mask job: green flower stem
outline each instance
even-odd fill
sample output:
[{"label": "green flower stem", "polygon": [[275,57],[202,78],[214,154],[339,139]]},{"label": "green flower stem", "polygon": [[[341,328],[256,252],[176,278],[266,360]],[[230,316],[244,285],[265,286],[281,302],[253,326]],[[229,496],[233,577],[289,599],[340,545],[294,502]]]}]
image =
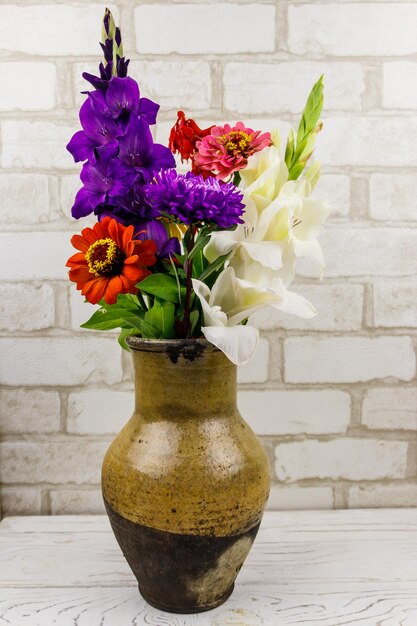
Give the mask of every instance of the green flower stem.
[{"label": "green flower stem", "polygon": [[190,254],[194,246],[196,226],[190,225],[188,233],[189,233],[188,240],[188,246],[186,252],[186,259],[184,264],[184,268],[186,273],[186,288],[184,308],[183,329],[183,336],[188,339],[191,328],[190,321],[191,305],[192,283],[192,274],[193,262],[191,257],[190,259]]}]

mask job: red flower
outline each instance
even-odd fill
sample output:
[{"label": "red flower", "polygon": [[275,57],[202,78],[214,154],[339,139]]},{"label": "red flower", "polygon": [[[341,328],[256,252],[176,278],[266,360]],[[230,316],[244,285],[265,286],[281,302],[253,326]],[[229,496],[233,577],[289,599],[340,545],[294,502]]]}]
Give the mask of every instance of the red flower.
[{"label": "red flower", "polygon": [[139,241],[133,240],[134,226],[125,226],[110,217],[105,217],[102,221],[95,224],[93,228],[84,228],[80,235],[74,235],[71,240],[72,245],[79,251],[69,259],[66,265],[71,268],[69,272],[69,277],[77,286],[88,302],[96,304],[102,299],[109,304],[115,304],[118,294],[127,293],[138,293],[137,284],[152,272],[145,268],[156,263],[156,245],[154,241],[150,240]]},{"label": "red flower", "polygon": [[[196,142],[200,140],[210,133],[212,126],[202,130],[193,119],[186,119],[185,115],[183,111],[177,111],[178,118],[170,133],[169,142],[169,147],[173,154],[179,153],[182,161],[192,159],[196,152]],[[193,172],[194,170],[194,161],[193,163]]]}]

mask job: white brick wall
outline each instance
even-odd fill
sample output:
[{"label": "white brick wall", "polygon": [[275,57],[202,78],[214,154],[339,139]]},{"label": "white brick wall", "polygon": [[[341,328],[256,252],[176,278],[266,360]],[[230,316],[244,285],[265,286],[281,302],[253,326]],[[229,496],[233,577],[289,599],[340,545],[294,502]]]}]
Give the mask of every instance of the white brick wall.
[{"label": "white brick wall", "polygon": [[185,54],[205,54],[209,53],[228,54],[247,52],[273,52],[275,45],[275,9],[274,5],[221,3],[215,4],[185,4],[175,5],[154,3],[141,5],[135,9],[135,22],[138,52],[146,54],[166,54],[174,52]]},{"label": "white brick wall", "polygon": [[[316,157],[324,166],[317,193],[328,195],[334,211],[321,237],[328,267],[323,281],[316,280],[317,268],[300,262],[300,277],[293,289],[311,300],[320,314],[308,322],[282,315],[256,315],[263,336],[253,361],[239,370],[240,410],[264,442],[273,473],[269,507],[275,509],[350,507],[417,506],[417,465],[416,461],[417,397],[415,353],[417,345],[417,120],[415,113],[417,102],[417,0],[320,0],[244,0],[188,2],[117,0],[110,6],[121,22],[131,75],[139,80],[142,95],[161,103],[156,139],[165,143],[177,109],[183,109],[204,127],[215,122],[243,120],[253,127],[268,130],[279,127],[285,140],[289,127],[297,122],[312,82],[325,73],[324,131],[318,137]],[[114,334],[91,333],[78,327],[94,311],[67,281],[65,263],[72,250],[68,238],[93,220],[71,221],[70,209],[80,184],[78,167],[64,148],[78,124],[78,108],[84,97],[79,92],[89,87],[81,78],[82,70],[95,71],[99,60],[100,23],[104,5],[96,0],[25,1],[0,3],[0,225],[0,252],[1,450],[2,505],[4,514],[97,513],[103,511],[99,485],[101,460],[107,445],[132,412],[133,397],[129,357],[121,353]]]}]

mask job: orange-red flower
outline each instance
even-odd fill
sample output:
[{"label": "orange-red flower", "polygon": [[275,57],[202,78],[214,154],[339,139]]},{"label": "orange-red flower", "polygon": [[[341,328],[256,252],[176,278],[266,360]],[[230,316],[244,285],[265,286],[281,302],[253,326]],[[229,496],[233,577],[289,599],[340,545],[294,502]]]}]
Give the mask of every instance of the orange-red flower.
[{"label": "orange-red flower", "polygon": [[[169,147],[173,154],[179,153],[182,161],[192,159],[192,171],[196,174],[202,173],[199,168],[195,165],[194,158],[196,151],[196,142],[209,135],[213,126],[202,130],[192,118],[187,119],[183,111],[178,111],[177,116],[177,120],[170,132],[169,143]],[[205,177],[209,176],[210,172],[204,171]]]},{"label": "orange-red flower", "polygon": [[156,243],[151,240],[132,240],[134,229],[134,225],[126,226],[109,217],[105,217],[102,221],[95,224],[93,228],[84,228],[80,235],[74,235],[71,240],[72,245],[79,251],[69,259],[66,265],[71,268],[69,272],[69,277],[77,286],[88,302],[96,304],[102,299],[109,304],[115,304],[118,294],[127,293],[138,293],[137,284],[152,272],[146,268],[156,263]]}]

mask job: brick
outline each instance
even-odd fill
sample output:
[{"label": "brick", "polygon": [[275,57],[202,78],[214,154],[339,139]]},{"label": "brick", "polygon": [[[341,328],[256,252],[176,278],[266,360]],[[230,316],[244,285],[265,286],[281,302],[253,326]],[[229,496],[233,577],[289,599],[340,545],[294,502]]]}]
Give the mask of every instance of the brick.
[{"label": "brick", "polygon": [[3,486],[1,490],[1,509],[3,516],[30,515],[41,515],[41,491],[33,489],[9,488]]},{"label": "brick", "polygon": [[318,314],[313,318],[306,320],[281,313],[272,309],[266,309],[252,316],[251,323],[264,330],[270,330],[276,328],[325,331],[344,331],[361,329],[364,289],[362,285],[344,284],[345,285],[329,284],[307,285],[295,284],[291,288],[291,290],[305,297],[316,307]]},{"label": "brick", "polygon": [[[113,338],[97,337],[45,338],[34,337],[26,339],[17,339],[1,338],[0,344],[3,357],[1,362],[0,379],[3,384],[10,385],[60,385],[67,386],[103,382],[107,384],[112,384],[120,381],[122,376],[120,347]],[[14,367],[10,368],[10,363],[14,363]]]},{"label": "brick", "polygon": [[404,109],[417,109],[417,63],[408,61],[398,61],[396,62],[387,62],[383,64],[383,106],[387,108]]},{"label": "brick", "polygon": [[0,285],[0,329],[10,331],[8,332],[40,330],[54,326],[55,316],[54,292],[51,286],[44,284],[23,283],[19,284],[4,283]]},{"label": "brick", "polygon": [[130,418],[133,412],[134,406],[134,396],[133,392],[125,392],[101,390],[93,390],[69,394],[68,407],[67,429],[69,433],[84,434],[114,434],[120,431]]},{"label": "brick", "polygon": [[69,298],[70,304],[71,326],[72,329],[85,333],[91,333],[92,331],[88,329],[84,329],[80,328],[80,325],[87,321],[99,307],[86,302],[80,291],[76,290],[75,284],[71,283],[69,287],[70,289],[70,294]]},{"label": "brick", "polygon": [[[318,139],[315,153],[317,159],[326,165],[346,167],[350,165],[368,167],[373,166],[394,167],[417,166],[417,143],[412,140],[417,135],[417,118],[409,116],[400,117],[392,116],[383,117],[379,116],[344,116],[333,118],[326,116],[323,129]],[[387,148],[387,138],[391,138],[392,146]]]},{"label": "brick", "polygon": [[379,283],[374,285],[374,294],[373,298],[374,304],[374,324],[378,327],[417,327],[416,305],[417,299],[417,284]]},{"label": "brick", "polygon": [[[164,61],[132,61],[129,67],[129,75],[138,82],[142,96],[156,101],[165,110],[173,109],[198,110],[210,108],[211,92],[211,76],[209,63],[200,61]],[[87,64],[75,64],[74,69],[75,87],[77,95],[77,105],[81,104],[86,97],[79,92],[86,90],[86,83],[82,77],[82,72],[87,71],[95,73],[97,64]]]},{"label": "brick", "polygon": [[[100,52],[98,44],[101,34],[101,23],[104,9],[102,3],[90,4],[85,3],[73,6],[57,4],[22,6],[11,4],[4,4],[0,6],[0,32],[1,48],[8,51],[32,54],[60,56],[89,55],[96,55]],[[110,5],[111,10],[115,13],[116,19],[118,14],[114,5]]]},{"label": "brick", "polygon": [[365,480],[373,480],[385,478],[402,478],[406,476],[407,442],[399,441],[385,441],[366,439],[345,438],[326,442],[311,440],[279,444],[275,449],[275,471],[279,480],[291,482],[296,480],[312,478],[337,480],[344,479],[356,481]]},{"label": "brick", "polygon": [[238,397],[238,404],[242,415],[258,435],[314,434],[345,433],[350,421],[350,395],[340,391],[265,391],[240,391]]},{"label": "brick", "polygon": [[227,109],[235,112],[252,114],[282,112],[300,113],[304,108],[310,89],[323,72],[326,76],[326,110],[340,109],[351,110],[360,110],[362,95],[365,89],[363,70],[358,64],[350,63],[327,64],[311,62],[275,62],[273,63],[230,63],[226,65],[224,75],[225,105]]},{"label": "brick", "polygon": [[11,272],[14,280],[50,279],[66,279],[68,270],[65,266],[67,259],[75,252],[70,243],[71,233],[61,232],[21,232],[19,233],[0,233],[0,279],[10,280]]},{"label": "brick", "polygon": [[393,377],[407,381],[412,379],[416,371],[416,363],[411,338],[402,336],[390,337],[384,336],[375,338],[361,337],[339,337],[319,339],[303,337],[286,339],[284,344],[285,358],[285,381],[293,383],[309,383],[338,382],[354,383]]},{"label": "brick", "polygon": [[1,163],[2,167],[69,169],[80,168],[79,164],[74,164],[72,157],[65,147],[73,135],[78,129],[75,123],[71,125],[63,122],[16,120],[4,120],[2,124],[2,148]]},{"label": "brick", "polygon": [[[275,7],[271,5],[222,3],[214,4],[160,4],[154,3],[135,7],[135,21],[137,48],[140,53],[167,54],[174,52],[185,54],[211,53],[220,54],[230,54],[242,52],[272,52],[275,47]],[[201,28],[202,24],[215,24],[215,28]],[[250,37],[247,28],[237,26],[250,23]]]},{"label": "brick", "polygon": [[379,174],[375,173],[370,176],[370,214],[372,218],[382,221],[396,221],[400,220],[409,221],[416,221],[417,217],[415,193],[415,188],[416,178],[415,174]]},{"label": "brick", "polygon": [[55,432],[60,429],[60,400],[57,392],[26,389],[8,390],[4,389],[0,391],[0,403],[2,407],[2,425],[1,429],[3,433],[46,433]]},{"label": "brick", "polygon": [[348,504],[349,508],[383,508],[390,507],[394,508],[409,507],[417,507],[417,484],[393,484],[391,485],[373,485],[369,487],[361,486],[353,486],[349,489],[348,498]]},{"label": "brick", "polygon": [[100,489],[92,490],[50,490],[51,514],[55,515],[92,514],[104,514],[105,512],[102,494]]},{"label": "brick", "polygon": [[65,484],[99,484],[102,460],[109,445],[109,442],[85,442],[70,442],[1,442],[0,447],[1,452],[0,459],[0,466],[3,483],[22,483],[35,484],[42,483]]},{"label": "brick", "polygon": [[346,175],[326,174],[321,176],[318,184],[314,192],[314,196],[322,196],[327,197],[331,207],[331,212],[330,217],[343,217],[348,215],[350,210],[350,178]]},{"label": "brick", "polygon": [[417,430],[417,387],[404,389],[398,388],[379,388],[368,391],[367,395],[363,403],[362,412],[362,423],[367,427],[371,429],[404,430]]},{"label": "brick", "polygon": [[2,200],[0,208],[0,221],[6,224],[34,224],[47,221],[51,218],[49,196],[48,179],[46,175],[30,174],[0,173],[0,196]]},{"label": "brick", "polygon": [[308,510],[333,509],[333,491],[331,487],[285,487],[279,485],[272,486],[267,506],[267,509],[272,511],[283,510]]},{"label": "brick", "polygon": [[[417,245],[417,229],[403,228],[324,228],[320,236],[320,243],[323,249],[326,264],[325,277],[371,276],[414,276],[417,272],[417,256],[415,252]],[[298,267],[298,274],[302,276],[317,277],[319,269],[312,262],[302,259]]]},{"label": "brick", "polygon": [[267,340],[263,338],[260,338],[256,352],[250,361],[245,365],[238,367],[238,383],[258,383],[265,382],[268,378],[269,349],[269,345]]},{"label": "brick", "polygon": [[417,53],[417,44],[415,36],[415,25],[417,18],[417,6],[413,3],[377,3],[358,2],[354,3],[340,3],[326,4],[312,3],[288,6],[288,40],[289,50],[294,53],[302,53],[328,54],[338,56],[397,56]]},{"label": "brick", "polygon": [[26,111],[49,110],[53,109],[55,105],[56,75],[56,69],[53,63],[21,62],[8,62],[0,62],[0,81],[2,85],[2,89],[0,95],[0,111],[7,111],[19,110]]},{"label": "brick", "polygon": [[[80,178],[78,174],[74,174],[72,175],[66,175],[61,177],[60,182],[60,189],[59,196],[60,208],[63,215],[69,219],[71,219],[71,209],[74,203],[76,193],[78,192],[82,185]],[[83,218],[83,225],[85,218]]]}]

